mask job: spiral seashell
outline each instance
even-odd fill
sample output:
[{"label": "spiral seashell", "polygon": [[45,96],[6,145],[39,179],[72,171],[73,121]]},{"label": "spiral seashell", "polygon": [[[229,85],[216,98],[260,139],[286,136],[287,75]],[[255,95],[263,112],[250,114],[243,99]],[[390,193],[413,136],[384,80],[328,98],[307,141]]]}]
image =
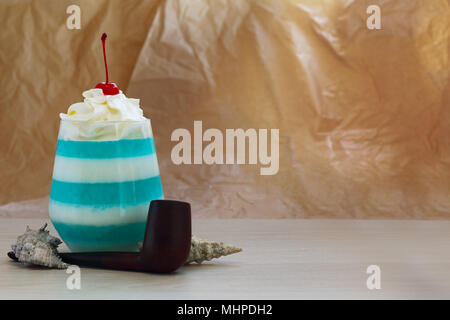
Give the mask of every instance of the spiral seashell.
[{"label": "spiral seashell", "polygon": [[62,243],[61,240],[50,235],[49,231],[45,230],[47,223],[38,230],[32,230],[27,225],[26,232],[18,237],[16,243],[11,246],[16,260],[25,264],[31,264],[45,266],[51,268],[63,269],[68,267],[67,263],[62,262],[61,258],[58,256],[57,247]]},{"label": "spiral seashell", "polygon": [[191,246],[188,258],[187,259],[186,264],[193,263],[191,262],[201,263],[204,261],[209,261],[213,259],[232,254],[237,253],[243,250],[240,248],[229,245],[222,242],[215,242],[201,239],[193,235],[191,241]]}]

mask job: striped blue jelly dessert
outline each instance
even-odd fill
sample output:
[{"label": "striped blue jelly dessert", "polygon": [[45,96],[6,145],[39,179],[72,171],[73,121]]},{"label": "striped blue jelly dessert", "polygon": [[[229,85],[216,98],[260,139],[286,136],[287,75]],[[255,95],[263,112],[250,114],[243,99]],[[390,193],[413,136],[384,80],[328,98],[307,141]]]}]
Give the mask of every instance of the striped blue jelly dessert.
[{"label": "striped blue jelly dessert", "polygon": [[50,198],[49,210],[51,219],[60,236],[72,251],[138,251],[137,243],[143,240],[150,200],[163,199],[163,193],[153,137],[136,139],[124,139],[112,141],[84,141],[59,139],[56,152]]}]

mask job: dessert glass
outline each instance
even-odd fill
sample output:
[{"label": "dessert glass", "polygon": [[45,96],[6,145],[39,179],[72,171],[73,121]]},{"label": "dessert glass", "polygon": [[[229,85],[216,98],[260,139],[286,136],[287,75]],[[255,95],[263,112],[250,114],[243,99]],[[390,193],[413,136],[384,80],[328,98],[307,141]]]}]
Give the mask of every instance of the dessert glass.
[{"label": "dessert glass", "polygon": [[149,205],[152,200],[164,198],[153,138],[150,119],[135,121],[108,121],[91,124],[70,120],[61,120],[55,159],[49,205],[50,218],[60,236],[72,251],[138,251],[138,243],[143,241]]}]

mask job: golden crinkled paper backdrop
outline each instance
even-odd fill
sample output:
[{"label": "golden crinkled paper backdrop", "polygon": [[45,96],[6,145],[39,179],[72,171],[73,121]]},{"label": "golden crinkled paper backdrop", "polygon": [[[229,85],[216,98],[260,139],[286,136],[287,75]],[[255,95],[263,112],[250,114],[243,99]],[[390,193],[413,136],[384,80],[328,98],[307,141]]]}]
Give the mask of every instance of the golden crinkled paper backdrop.
[{"label": "golden crinkled paper backdrop", "polygon": [[[450,22],[450,6],[447,0],[384,0],[212,1],[208,0],[128,1],[7,1],[0,4],[1,31],[0,158],[0,214],[17,216],[26,215],[23,211],[45,216],[60,113],[66,111],[69,105],[82,99],[81,92],[104,80],[100,36],[105,31],[109,36],[107,45],[110,76],[131,97],[140,98],[145,115],[151,117],[166,198],[191,201],[194,217],[241,217],[390,218],[450,218],[450,86],[449,82]],[[275,176],[260,176],[260,165],[174,165],[171,160],[171,133],[178,128],[193,130],[193,120],[202,120],[203,128],[280,129],[280,170]],[[66,30],[66,6],[74,3],[82,8],[82,30]],[[381,30],[370,30],[366,27],[367,7],[374,4],[381,7]]]}]

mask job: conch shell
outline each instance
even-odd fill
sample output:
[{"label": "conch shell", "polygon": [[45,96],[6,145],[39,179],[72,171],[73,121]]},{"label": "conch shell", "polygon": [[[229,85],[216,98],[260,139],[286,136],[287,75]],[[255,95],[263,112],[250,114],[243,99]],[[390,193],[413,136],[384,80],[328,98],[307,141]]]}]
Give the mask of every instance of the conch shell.
[{"label": "conch shell", "polygon": [[243,249],[229,245],[222,242],[215,242],[201,239],[193,235],[191,241],[191,246],[188,258],[187,259],[186,264],[193,263],[191,262],[201,263],[204,261],[210,261],[210,260],[242,251]]},{"label": "conch shell", "polygon": [[31,264],[45,266],[51,268],[63,269],[68,267],[68,264],[64,263],[58,255],[57,248],[61,242],[61,240],[50,235],[49,231],[45,230],[47,223],[38,230],[31,230],[28,225],[24,234],[18,237],[16,243],[11,246],[13,251],[15,260],[16,260],[25,264]]}]

